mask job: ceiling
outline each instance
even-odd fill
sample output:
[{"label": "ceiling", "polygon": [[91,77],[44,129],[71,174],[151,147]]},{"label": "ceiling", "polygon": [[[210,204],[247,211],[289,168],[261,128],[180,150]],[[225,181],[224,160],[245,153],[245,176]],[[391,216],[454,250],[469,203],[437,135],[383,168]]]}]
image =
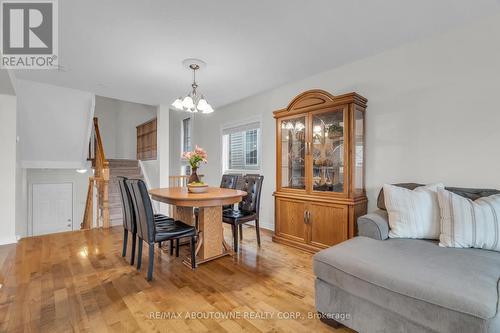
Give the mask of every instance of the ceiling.
[{"label": "ceiling", "polygon": [[249,0],[245,1],[225,0],[212,1],[174,0],[139,1],[135,0],[59,0],[60,62],[67,71],[17,71],[17,78],[37,81],[94,92],[99,95],[148,104],[170,103],[172,99],[188,92],[192,74],[180,64],[184,58],[194,57],[203,59],[209,65],[198,75],[200,88],[210,103],[218,107],[277,86],[358,60],[397,46],[463,25],[499,11],[500,3],[496,0],[373,0],[369,1],[355,0]]}]

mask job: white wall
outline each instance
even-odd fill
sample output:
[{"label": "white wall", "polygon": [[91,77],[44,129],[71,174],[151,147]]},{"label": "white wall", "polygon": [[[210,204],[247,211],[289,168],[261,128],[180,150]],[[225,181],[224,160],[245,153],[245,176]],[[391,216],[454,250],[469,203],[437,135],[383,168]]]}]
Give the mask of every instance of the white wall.
[{"label": "white wall", "polygon": [[16,242],[16,97],[11,95],[6,95],[0,94],[0,150],[2,157],[2,161],[0,164],[0,174],[2,177],[2,186],[0,186],[0,210],[1,214],[0,229],[0,245]]},{"label": "white wall", "polygon": [[[158,134],[157,138],[158,162],[158,167],[159,187],[169,187],[169,166],[171,153],[170,150],[170,114],[169,105],[159,105],[157,108],[157,126]],[[159,212],[165,214],[169,214],[169,206],[163,203],[159,205]]]},{"label": "white wall", "polygon": [[15,95],[14,87],[13,87],[10,76],[8,71],[3,69],[0,69],[0,94],[11,95]]},{"label": "white wall", "polygon": [[73,183],[73,230],[79,230],[81,222],[82,222],[85,208],[88,185],[88,180],[91,175],[91,171],[83,174],[78,173],[73,169],[27,169],[28,211],[27,224],[26,228],[28,237],[32,235],[33,226],[32,205],[32,190],[33,184],[46,184],[69,183]]},{"label": "white wall", "polygon": [[[203,115],[198,115],[182,111],[170,110],[170,120],[169,131],[171,140],[170,145],[170,165],[169,163],[170,170],[171,175],[181,175],[181,167],[187,164],[181,160],[182,148],[182,126],[183,120],[187,118],[191,118],[192,125],[192,129],[198,129],[193,125],[199,119],[203,120]],[[198,135],[196,131],[192,130],[192,137],[193,147],[194,149],[194,144],[198,143],[197,139]]]},{"label": "white wall", "polygon": [[93,93],[30,81],[16,80],[15,85],[18,107],[20,127],[19,127],[21,162],[24,168],[82,168],[87,162],[88,146],[93,109],[94,98]]},{"label": "white wall", "polygon": [[137,126],[156,117],[156,107],[148,105],[124,101],[100,96],[96,96],[95,109],[94,115],[98,118],[101,135],[103,142],[105,154],[108,159],[136,159],[136,147],[137,139],[136,126]]},{"label": "white wall", "polygon": [[[496,99],[500,85],[500,15],[451,32],[420,41],[298,81],[226,106],[209,115],[200,115],[195,125],[197,136],[195,143],[207,149],[210,162],[200,170],[207,175],[206,180],[213,185],[219,184],[221,172],[221,154],[220,133],[222,124],[260,115],[263,121],[262,130],[263,147],[262,156],[262,167],[265,178],[263,188],[262,213],[261,222],[264,227],[274,228],[274,203],[272,195],[275,188],[275,124],[271,111],[285,107],[294,96],[306,90],[317,88],[326,90],[334,94],[340,94],[355,91],[368,98],[367,121],[366,182],[370,210],[374,210],[378,191],[384,183],[411,181],[427,183],[441,181],[448,185],[474,187],[500,188],[499,166],[500,116]],[[180,139],[176,135],[171,137],[173,147],[180,147]]]}]

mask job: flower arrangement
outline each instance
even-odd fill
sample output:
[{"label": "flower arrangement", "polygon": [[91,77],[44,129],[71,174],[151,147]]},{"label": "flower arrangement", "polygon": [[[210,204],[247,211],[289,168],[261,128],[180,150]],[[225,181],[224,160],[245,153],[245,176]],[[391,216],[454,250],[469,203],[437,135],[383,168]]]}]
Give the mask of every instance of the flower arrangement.
[{"label": "flower arrangement", "polygon": [[187,160],[191,167],[191,175],[189,179],[189,183],[201,183],[199,178],[197,174],[197,169],[200,167],[201,163],[208,163],[208,155],[206,151],[202,148],[196,145],[194,151],[186,152],[182,153],[182,159]]}]

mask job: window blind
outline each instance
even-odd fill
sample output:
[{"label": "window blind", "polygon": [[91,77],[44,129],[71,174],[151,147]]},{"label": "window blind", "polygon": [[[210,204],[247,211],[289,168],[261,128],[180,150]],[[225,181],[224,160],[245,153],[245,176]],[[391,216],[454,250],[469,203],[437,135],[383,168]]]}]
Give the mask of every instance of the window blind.
[{"label": "window blind", "polygon": [[227,135],[240,132],[244,132],[249,130],[258,129],[260,128],[260,122],[256,121],[257,122],[253,122],[246,124],[238,126],[225,128],[223,130],[223,135]]}]

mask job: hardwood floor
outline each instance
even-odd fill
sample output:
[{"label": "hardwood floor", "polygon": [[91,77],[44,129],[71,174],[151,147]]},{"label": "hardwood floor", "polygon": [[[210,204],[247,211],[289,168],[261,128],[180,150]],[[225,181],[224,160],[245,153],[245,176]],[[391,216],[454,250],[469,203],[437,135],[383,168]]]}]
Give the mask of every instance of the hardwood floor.
[{"label": "hardwood floor", "polygon": [[[244,238],[238,258],[226,257],[201,265],[194,272],[182,264],[182,257],[188,253],[188,247],[181,248],[181,258],[170,257],[166,249],[156,250],[154,280],[146,282],[147,254],[144,258],[141,272],[129,264],[130,242],[126,259],[121,257],[122,227],[115,227],[110,229],[72,232],[24,239],[10,248],[0,273],[0,332],[135,332],[139,331],[170,332],[351,332],[345,328],[335,330],[316,319],[308,319],[309,315],[315,315],[311,255],[271,241],[270,233],[263,232],[261,249],[257,248],[253,228],[244,228]],[[231,243],[230,230],[225,229],[226,240]]]}]

